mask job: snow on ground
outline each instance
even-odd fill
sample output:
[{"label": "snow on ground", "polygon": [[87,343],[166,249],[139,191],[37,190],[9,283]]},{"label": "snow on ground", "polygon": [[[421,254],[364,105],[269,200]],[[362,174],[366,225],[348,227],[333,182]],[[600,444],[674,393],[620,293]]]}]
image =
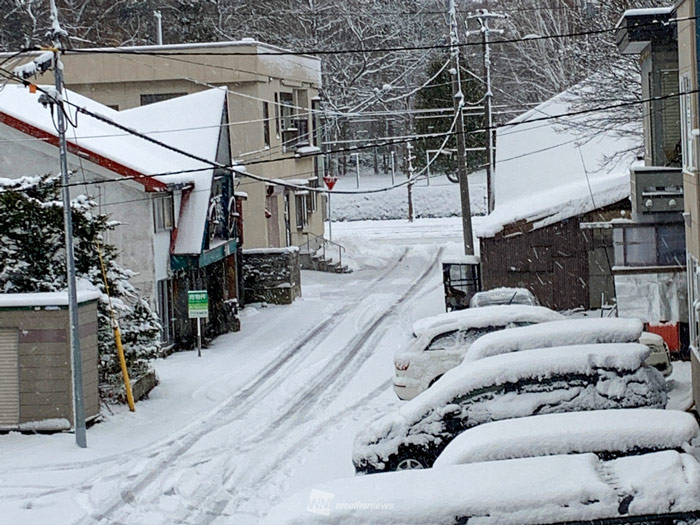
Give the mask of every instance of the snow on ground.
[{"label": "snow on ground", "polygon": [[[331,200],[331,213],[334,221],[405,219],[408,215],[408,188],[404,186],[385,192],[356,195],[332,195]],[[461,217],[461,208],[459,192],[459,185],[451,182],[443,175],[432,175],[428,186],[426,178],[422,178],[413,185],[414,212],[417,218]],[[485,172],[478,172],[469,176],[470,198],[473,215],[484,215],[486,207],[485,201],[486,187]],[[360,181],[360,189],[380,188],[392,186],[391,175],[377,175],[361,170]],[[357,189],[355,172],[351,172],[338,180],[335,189],[352,190]],[[406,180],[406,175],[397,172],[394,179],[397,184]]]},{"label": "snow on ground", "polygon": [[[243,312],[242,332],[219,337],[197,359],[196,352],[178,353],[155,363],[161,384],[131,414],[123,406],[105,410],[105,421],[88,429],[88,449],[78,449],[71,434],[29,435],[14,433],[0,435],[0,523],[18,525],[120,523],[159,525],[178,523],[215,524],[256,524],[276,503],[301,489],[354,473],[351,461],[353,438],[374,417],[391,411],[400,405],[391,390],[394,351],[410,342],[412,324],[418,319],[444,311],[438,258],[459,255],[462,249],[461,219],[454,217],[414,221],[350,222],[332,224],[334,239],[346,246],[355,273],[338,275],[303,271],[303,297],[290,306],[247,306]],[[671,376],[678,385],[687,386],[688,374]]]},{"label": "snow on ground", "polygon": [[178,353],[155,363],[161,383],[131,414],[121,406],[106,412],[106,420],[88,430],[88,449],[78,449],[71,434],[40,435],[0,434],[0,514],[6,523],[23,524],[66,523],[78,524],[109,523],[169,524],[174,523],[256,523],[276,502],[305,486],[352,474],[352,440],[368,419],[399,405],[390,388],[394,351],[411,339],[411,326],[417,319],[443,311],[439,257],[461,252],[461,222],[453,218],[414,222],[391,221],[377,225],[359,222],[334,225],[334,238],[347,246],[356,272],[342,275],[303,272],[303,297],[290,306],[248,307],[243,311],[242,332],[219,337],[198,359],[195,352]]}]

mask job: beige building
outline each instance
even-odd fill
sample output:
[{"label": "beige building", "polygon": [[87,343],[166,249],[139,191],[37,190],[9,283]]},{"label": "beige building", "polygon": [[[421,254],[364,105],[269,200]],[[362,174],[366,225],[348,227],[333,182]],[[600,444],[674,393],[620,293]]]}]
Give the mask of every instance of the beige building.
[{"label": "beige building", "polygon": [[698,6],[694,0],[682,0],[676,4],[675,14],[678,19],[678,53],[679,79],[681,126],[681,143],[683,162],[683,178],[685,209],[684,213],[686,232],[689,317],[689,332],[691,348],[691,357],[693,376],[693,395],[696,405],[700,407],[700,356],[698,352],[699,345],[700,293],[700,226],[700,195],[698,185],[698,177],[700,173],[700,166],[698,162],[698,140],[700,124],[697,92],[698,84],[697,22],[694,18],[698,15]]},{"label": "beige building", "polygon": [[[217,87],[227,89],[227,101],[229,140],[233,159],[245,165],[249,173],[267,179],[284,179],[295,186],[322,186],[323,160],[320,154],[320,126],[318,93],[321,86],[321,66],[318,57],[285,54],[283,49],[250,40],[237,42],[150,46],[69,53],[64,56],[66,87],[115,109],[122,110]],[[245,248],[305,246],[308,238],[313,246],[324,231],[325,198],[309,190],[286,188],[239,176],[236,191],[247,193],[247,201],[243,207]]]}]

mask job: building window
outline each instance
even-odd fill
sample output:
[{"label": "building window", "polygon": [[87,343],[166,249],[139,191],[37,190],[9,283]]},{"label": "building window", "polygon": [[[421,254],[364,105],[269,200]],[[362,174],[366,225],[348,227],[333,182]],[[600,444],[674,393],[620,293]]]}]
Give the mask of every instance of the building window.
[{"label": "building window", "polygon": [[658,224],[646,226],[635,226],[616,228],[614,232],[615,264],[619,266],[645,267],[652,266],[679,266],[685,264],[685,237],[684,224]]},{"label": "building window", "polygon": [[154,229],[156,233],[163,231],[172,230],[174,223],[174,213],[173,198],[171,194],[167,196],[164,196],[155,198],[153,202],[154,216]]},{"label": "building window", "polygon": [[301,194],[303,195],[296,194],[295,197],[296,217],[296,221],[297,229],[302,229],[307,226],[308,222],[307,199],[308,194]]},{"label": "building window", "polygon": [[274,97],[275,120],[276,128],[276,138],[280,140],[281,134],[280,113],[279,98],[279,94],[275,92]]},{"label": "building window", "polygon": [[270,131],[269,110],[269,102],[263,102],[263,124],[264,146],[270,147]]},{"label": "building window", "polygon": [[140,94],[140,102],[141,106],[147,105],[175,98],[184,96],[188,93],[162,93],[158,94]]},{"label": "building window", "polygon": [[697,167],[695,146],[693,132],[692,107],[691,80],[690,75],[686,73],[681,76],[680,83],[680,90],[682,94],[680,98],[681,143],[683,163],[683,166],[686,171],[694,171]]},{"label": "building window", "polygon": [[293,118],[294,120],[294,102],[292,93],[287,93],[281,92],[279,95],[281,122],[281,130],[283,131],[294,127]]},{"label": "building window", "polygon": [[[309,191],[307,198],[307,214],[314,214],[317,210],[318,193],[314,191]],[[309,186],[313,188],[318,188],[318,180],[309,180]]]}]

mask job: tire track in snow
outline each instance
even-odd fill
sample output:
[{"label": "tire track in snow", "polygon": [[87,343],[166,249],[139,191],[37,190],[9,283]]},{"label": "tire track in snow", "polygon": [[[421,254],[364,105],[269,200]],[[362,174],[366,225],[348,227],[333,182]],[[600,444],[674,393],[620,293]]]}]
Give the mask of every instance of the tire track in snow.
[{"label": "tire track in snow", "polygon": [[[145,456],[151,464],[143,468],[126,487],[121,488],[120,497],[114,500],[104,511],[93,513],[88,510],[87,515],[75,523],[82,525],[93,525],[95,521],[107,523],[121,523],[121,520],[112,520],[111,516],[127,506],[131,506],[135,500],[135,495],[156,481],[175,459],[183,454],[204,436],[247,415],[255,405],[254,398],[262,397],[279,387],[275,377],[287,368],[291,361],[299,363],[314,349],[313,342],[323,338],[344,320],[345,315],[362,304],[365,299],[365,292],[370,292],[380,283],[388,278],[402,264],[409,252],[409,248],[405,248],[400,256],[365,288],[356,298],[337,309],[325,318],[316,326],[297,339],[282,355],[278,356],[266,366],[258,377],[204,417],[189,425],[175,436],[155,444],[149,454]],[[66,487],[66,491],[93,485],[82,483],[78,486]],[[122,459],[130,452],[124,452],[112,456],[115,460]],[[76,468],[76,463],[66,464],[67,469]],[[94,501],[93,509],[104,503]],[[119,473],[129,480],[129,473]],[[89,462],[85,462],[85,466],[91,466]],[[101,474],[96,481],[105,476]]]},{"label": "tire track in snow", "polygon": [[[325,408],[333,399],[328,393],[340,390],[349,383],[365,362],[365,358],[370,356],[374,351],[375,345],[367,345],[380,335],[376,332],[386,321],[392,317],[403,304],[425,285],[424,281],[437,266],[444,249],[440,248],[429,265],[402,295],[381,313],[373,318],[368,327],[361,331],[336,354],[344,357],[304,387],[302,394],[297,400],[286,407],[284,412],[243,443],[241,453],[246,451],[245,445],[258,446],[264,442],[279,442],[294,429],[299,427],[301,419],[305,419],[309,414]],[[220,499],[215,501],[213,507],[207,506],[207,500],[216,499],[216,493],[212,494],[210,488],[205,488],[189,498],[197,502],[191,513],[178,522],[183,523],[194,523],[208,525],[223,515],[226,508],[243,503],[242,498]],[[222,486],[230,494],[234,493],[230,486],[242,486],[259,485],[276,469],[277,463],[270,465],[259,465],[265,467],[252,475],[251,470],[245,470],[246,477],[234,476],[236,470],[224,476]],[[315,435],[324,425],[315,425],[291,446],[285,446],[283,452],[295,451],[298,443]],[[346,415],[365,403],[369,396],[364,396],[361,401],[353,404],[351,409],[342,413]],[[284,457],[277,446],[275,451],[277,457]],[[386,389],[390,382],[386,382],[379,388]],[[378,391],[372,391],[372,398],[377,395]]]}]

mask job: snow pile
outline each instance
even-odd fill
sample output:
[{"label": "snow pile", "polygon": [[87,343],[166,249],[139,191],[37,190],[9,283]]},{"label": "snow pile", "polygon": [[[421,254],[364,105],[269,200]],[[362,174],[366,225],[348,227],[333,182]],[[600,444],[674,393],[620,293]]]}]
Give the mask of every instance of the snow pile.
[{"label": "snow pile", "polygon": [[[267,525],[342,525],[350,523],[354,525],[412,525],[466,523],[481,525],[524,525],[584,521],[624,515],[639,515],[672,512],[696,511],[700,506],[700,465],[694,457],[673,451],[666,451],[603,462],[592,454],[541,457],[453,466],[446,468],[387,473],[332,481],[297,493],[272,510],[263,523]],[[619,503],[624,500],[630,501],[628,510]]]},{"label": "snow pile", "polygon": [[640,141],[633,132],[629,138],[622,138],[602,131],[594,138],[588,141],[582,132],[588,130],[586,122],[591,116],[586,114],[542,121],[540,119],[572,112],[574,96],[571,92],[564,92],[514,120],[508,126],[497,129],[496,171],[494,176],[495,210],[478,226],[477,233],[480,237],[493,237],[507,225],[523,220],[533,223],[535,229],[627,199],[630,194],[629,168],[633,160],[630,153],[624,159],[610,162],[610,158],[619,153],[632,150],[639,146]]},{"label": "snow pile", "polygon": [[698,436],[698,425],[693,416],[682,411],[646,409],[627,409],[538,415],[529,417],[492,422],[467,430],[455,438],[444,450],[434,464],[435,467],[517,458],[576,453],[601,452],[624,454],[638,450],[668,450],[679,449],[690,450],[690,442]]},{"label": "snow pile", "polygon": [[543,323],[549,321],[556,321],[565,319],[562,315],[545,307],[522,305],[498,305],[480,308],[473,308],[445,313],[418,320],[413,325],[413,334],[417,337],[425,335],[436,334],[456,330],[465,330],[471,328],[495,327],[506,326],[512,323]]},{"label": "snow pile", "polygon": [[511,329],[507,332],[495,332],[481,337],[471,346],[464,359],[465,363],[496,355],[538,348],[583,344],[610,343],[622,343],[639,341],[643,330],[643,325],[639,320],[616,318],[596,319],[586,318],[584,319],[571,319],[551,322],[544,325],[536,325]]},{"label": "snow pile", "polygon": [[[643,365],[650,352],[644,345],[609,344],[556,347],[494,356],[450,370],[433,386],[402,406],[395,412],[382,417],[370,425],[356,437],[352,461],[361,469],[386,469],[387,461],[403,447],[413,445],[439,453],[453,436],[453,432],[445,428],[444,414],[460,420],[462,429],[492,421],[543,413],[636,407],[664,408],[666,401],[664,380],[659,372]],[[495,386],[525,383],[505,393],[499,393]],[[527,379],[537,379],[529,392]],[[541,383],[548,378],[552,382],[545,387]]]},{"label": "snow pile", "polygon": [[[408,218],[408,206],[407,187],[403,186],[386,192],[363,194],[333,194],[331,198],[331,216],[333,221],[388,220]],[[433,175],[429,187],[424,179],[420,179],[412,188],[415,218],[426,218],[461,217],[461,204],[458,184],[449,182],[446,177]],[[469,179],[471,209],[472,215],[482,215],[486,212],[485,199],[485,173],[479,172],[471,175]],[[392,185],[391,176],[361,173],[360,190],[387,187]],[[344,177],[339,178],[335,188],[345,190],[356,190],[356,178],[352,172]],[[395,179],[397,184],[407,180],[405,175],[397,173]]]}]

